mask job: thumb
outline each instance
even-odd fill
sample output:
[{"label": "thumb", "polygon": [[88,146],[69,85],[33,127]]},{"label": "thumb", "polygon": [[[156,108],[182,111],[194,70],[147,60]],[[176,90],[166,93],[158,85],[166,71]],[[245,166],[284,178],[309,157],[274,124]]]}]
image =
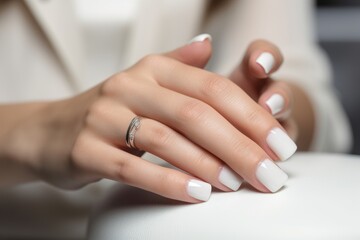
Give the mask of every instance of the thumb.
[{"label": "thumb", "polygon": [[211,56],[212,49],[211,42],[211,36],[208,34],[200,34],[191,40],[188,44],[169,52],[162,55],[172,58],[181,62],[185,64],[190,65],[195,67],[204,68],[209,60]]}]

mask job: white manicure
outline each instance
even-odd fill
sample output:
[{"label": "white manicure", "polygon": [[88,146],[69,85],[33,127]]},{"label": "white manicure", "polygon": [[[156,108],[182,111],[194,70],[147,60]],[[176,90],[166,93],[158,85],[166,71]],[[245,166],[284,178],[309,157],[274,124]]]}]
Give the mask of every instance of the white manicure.
[{"label": "white manicure", "polygon": [[272,69],[274,65],[275,61],[275,60],[272,54],[268,52],[263,52],[256,60],[256,61],[264,70],[267,75]]},{"label": "white manicure", "polygon": [[219,180],[221,183],[234,191],[237,191],[241,185],[242,183],[242,181],[240,177],[232,170],[226,166],[224,166],[221,170],[219,176]]},{"label": "white manicure", "polygon": [[266,102],[266,104],[269,108],[271,111],[272,115],[275,115],[283,110],[285,103],[285,101],[283,97],[279,94],[273,94]]},{"label": "white manicure", "polygon": [[211,35],[207,34],[201,34],[195,37],[191,40],[190,40],[188,44],[190,44],[194,42],[202,42],[206,40],[207,38],[211,43],[212,39]]},{"label": "white manicure", "polygon": [[211,185],[205,182],[198,180],[193,179],[188,182],[187,191],[190,196],[196,199],[203,201],[207,201],[209,198],[211,194],[211,189],[212,189]]},{"label": "white manicure", "polygon": [[271,130],[266,139],[267,143],[272,150],[282,161],[286,160],[292,156],[295,152],[297,150],[297,146],[294,142],[284,131],[279,128],[275,128]]},{"label": "white manicure", "polygon": [[259,164],[256,171],[256,175],[258,179],[266,188],[272,192],[276,192],[277,191],[284,185],[288,178],[287,174],[280,169],[272,160],[266,159],[259,163]]}]

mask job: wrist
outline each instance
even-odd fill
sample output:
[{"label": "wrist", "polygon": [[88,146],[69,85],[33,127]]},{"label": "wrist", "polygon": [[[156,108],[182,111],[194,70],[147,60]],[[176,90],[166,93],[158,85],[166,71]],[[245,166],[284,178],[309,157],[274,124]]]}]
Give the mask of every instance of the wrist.
[{"label": "wrist", "polygon": [[35,120],[46,105],[46,103],[31,103],[27,104],[13,104],[0,106],[0,112],[1,118],[0,123],[2,127],[0,130],[0,166],[1,178],[0,185],[3,187],[38,179],[32,170],[32,166],[36,157],[36,152],[39,147],[38,145],[40,136],[38,124],[35,124],[36,120]]},{"label": "wrist", "polygon": [[72,174],[73,167],[71,163],[71,152],[75,141],[81,129],[89,107],[97,96],[97,88],[72,98],[60,101],[19,104],[4,105],[0,106],[0,177],[0,187],[9,186],[24,182],[36,180],[44,180],[56,185],[60,185],[60,183],[69,178],[69,174]]},{"label": "wrist", "polygon": [[84,124],[84,120],[88,112],[89,107],[97,98],[98,88],[94,88],[84,93],[79,95],[65,100],[48,103],[39,114],[39,118],[44,120],[41,124],[40,140],[37,144],[38,151],[36,151],[36,157],[33,162],[34,164],[34,171],[44,180],[54,185],[64,188],[76,188],[80,181],[77,176],[78,170],[74,165],[72,159],[72,151],[76,140]]}]

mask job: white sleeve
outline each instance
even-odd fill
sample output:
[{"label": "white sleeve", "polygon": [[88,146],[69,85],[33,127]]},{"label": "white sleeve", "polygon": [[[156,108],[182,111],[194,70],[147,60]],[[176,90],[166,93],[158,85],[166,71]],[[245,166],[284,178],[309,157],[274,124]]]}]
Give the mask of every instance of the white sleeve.
[{"label": "white sleeve", "polygon": [[268,40],[276,44],[281,49],[285,60],[280,70],[273,77],[291,81],[302,87],[308,94],[314,105],[316,117],[316,127],[314,139],[311,146],[312,151],[345,152],[350,149],[352,142],[352,137],[349,124],[345,114],[338,100],[332,84],[332,74],[330,64],[326,56],[316,43],[315,29],[314,8],[312,0],[299,0],[295,1],[283,0],[244,0],[240,1],[234,0],[229,3],[208,21],[207,29],[213,36],[214,58],[210,63],[210,69],[226,76],[238,64],[248,45],[252,41],[260,38]]}]

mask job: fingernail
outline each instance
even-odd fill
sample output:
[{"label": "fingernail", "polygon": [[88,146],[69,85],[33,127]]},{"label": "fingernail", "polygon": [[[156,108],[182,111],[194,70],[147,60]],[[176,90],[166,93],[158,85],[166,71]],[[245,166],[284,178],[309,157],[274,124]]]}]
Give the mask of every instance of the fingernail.
[{"label": "fingernail", "polygon": [[212,189],[211,185],[205,182],[198,180],[193,179],[189,181],[187,187],[187,191],[190,196],[196,199],[203,201],[207,201],[209,198],[211,193],[211,189]]},{"label": "fingernail", "polygon": [[285,102],[284,98],[279,94],[273,94],[266,102],[266,104],[269,108],[271,111],[272,115],[275,115],[283,110]]},{"label": "fingernail", "polygon": [[277,191],[284,185],[288,178],[288,175],[275,164],[272,160],[266,159],[259,163],[259,164],[257,168],[256,173],[257,178],[266,188],[272,192],[276,192]]},{"label": "fingernail", "polygon": [[222,184],[231,189],[234,191],[237,191],[241,185],[242,184],[242,180],[238,174],[237,174],[227,166],[223,166],[221,170],[219,176],[219,180]]},{"label": "fingernail", "polygon": [[266,139],[267,143],[272,150],[282,161],[286,160],[292,156],[296,151],[297,150],[297,146],[294,142],[282,129],[278,128],[275,128],[271,130]]},{"label": "fingernail", "polygon": [[264,70],[267,75],[272,69],[274,65],[275,61],[275,60],[272,54],[268,52],[263,52],[256,60],[256,61]]},{"label": "fingernail", "polygon": [[190,40],[188,44],[190,44],[196,42],[202,42],[206,40],[207,38],[211,43],[212,39],[211,35],[204,33],[205,34],[201,34],[195,37],[191,40]]}]

